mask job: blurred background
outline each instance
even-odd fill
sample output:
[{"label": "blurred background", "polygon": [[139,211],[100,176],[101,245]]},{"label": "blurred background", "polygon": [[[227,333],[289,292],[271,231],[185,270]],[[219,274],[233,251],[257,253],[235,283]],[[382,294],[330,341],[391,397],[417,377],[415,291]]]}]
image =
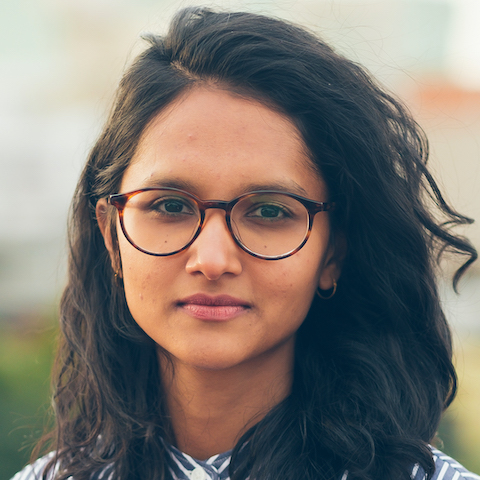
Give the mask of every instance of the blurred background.
[{"label": "blurred background", "polygon": [[[7,479],[26,463],[33,443],[41,432],[49,403],[49,375],[56,334],[56,310],[65,275],[65,230],[67,210],[81,167],[106,115],[116,85],[126,64],[143,47],[138,35],[143,31],[162,32],[174,11],[196,1],[143,0],[1,0],[0,7],[0,479]],[[446,196],[460,211],[478,220],[464,232],[480,247],[480,0],[310,0],[218,1],[212,6],[270,14],[295,21],[316,31],[347,56],[367,66],[388,87],[406,102],[431,139],[431,166]],[[441,280],[444,306],[453,325],[460,382],[460,394],[443,421],[439,435],[445,451],[480,474],[480,270],[478,264],[461,283],[459,297],[452,292],[448,277],[455,266],[447,263]]]}]

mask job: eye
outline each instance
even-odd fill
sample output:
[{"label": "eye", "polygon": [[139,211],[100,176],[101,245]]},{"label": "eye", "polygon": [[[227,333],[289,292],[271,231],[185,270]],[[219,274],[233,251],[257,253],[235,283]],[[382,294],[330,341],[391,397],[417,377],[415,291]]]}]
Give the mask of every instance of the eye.
[{"label": "eye", "polygon": [[290,208],[286,205],[276,199],[264,199],[264,200],[252,202],[249,207],[244,210],[243,215],[246,221],[258,223],[267,223],[284,222],[290,220],[294,214]]},{"label": "eye", "polygon": [[149,210],[157,212],[168,216],[185,215],[195,215],[195,209],[191,203],[186,198],[174,197],[160,197],[151,204]]},{"label": "eye", "polygon": [[164,211],[168,213],[186,213],[184,212],[187,208],[184,201],[180,201],[176,199],[169,199],[161,202],[158,206],[159,209]]},{"label": "eye", "polygon": [[233,221],[239,225],[242,224],[248,228],[252,228],[256,229],[260,227],[269,229],[274,228],[290,228],[299,222],[304,223],[306,217],[308,220],[308,214],[303,204],[294,198],[288,195],[275,192],[267,192],[250,195],[247,194],[235,207],[233,211]]},{"label": "eye", "polygon": [[288,217],[288,213],[284,207],[278,205],[265,203],[266,204],[255,205],[255,208],[252,208],[247,214],[248,217],[256,217],[260,219],[282,219]]}]

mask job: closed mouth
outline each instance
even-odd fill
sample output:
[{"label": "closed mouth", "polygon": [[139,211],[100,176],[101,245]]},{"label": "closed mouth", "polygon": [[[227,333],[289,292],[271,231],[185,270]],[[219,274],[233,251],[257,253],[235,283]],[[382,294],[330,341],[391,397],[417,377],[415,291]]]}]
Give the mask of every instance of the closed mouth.
[{"label": "closed mouth", "polygon": [[208,321],[224,321],[231,320],[252,307],[247,302],[227,295],[212,296],[203,294],[196,294],[181,300],[177,303],[180,308],[191,316],[199,320]]},{"label": "closed mouth", "polygon": [[187,304],[216,307],[223,306],[232,306],[248,308],[251,306],[248,303],[240,299],[235,298],[228,295],[211,296],[203,294],[195,294],[179,301],[178,304],[180,306],[189,305]]}]

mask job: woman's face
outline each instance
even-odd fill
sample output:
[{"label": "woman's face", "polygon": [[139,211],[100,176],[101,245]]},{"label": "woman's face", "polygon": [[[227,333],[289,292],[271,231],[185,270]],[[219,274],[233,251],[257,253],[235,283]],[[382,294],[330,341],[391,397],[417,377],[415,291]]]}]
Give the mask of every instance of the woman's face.
[{"label": "woman's face", "polygon": [[[203,230],[191,246],[179,253],[169,257],[154,257],[138,251],[126,240],[117,222],[121,269],[128,306],[135,321],[156,343],[169,353],[174,362],[202,369],[224,369],[269,358],[285,359],[292,356],[295,334],[307,314],[317,287],[327,290],[339,276],[339,269],[329,242],[330,232],[328,214],[317,213],[309,240],[299,252],[285,259],[269,261],[253,257],[238,247],[227,229],[224,210],[209,209],[207,213]],[[254,101],[237,97],[225,91],[199,88],[187,93],[159,114],[145,131],[135,155],[122,180],[120,192],[127,192],[146,187],[176,185],[202,199],[230,200],[244,193],[261,189],[281,189],[319,201],[329,201],[325,184],[313,170],[306,155],[304,146],[294,125],[285,117]],[[99,220],[111,257],[115,258],[105,217],[99,214]]]}]

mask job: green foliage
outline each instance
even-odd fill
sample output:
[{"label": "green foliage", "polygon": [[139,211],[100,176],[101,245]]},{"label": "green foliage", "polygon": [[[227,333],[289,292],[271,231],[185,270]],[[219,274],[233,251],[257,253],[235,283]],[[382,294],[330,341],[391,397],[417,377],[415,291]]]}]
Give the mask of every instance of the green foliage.
[{"label": "green foliage", "polygon": [[[466,444],[464,440],[465,429],[455,414],[455,408],[453,411],[449,410],[444,417],[440,425],[437,437],[440,440],[436,442],[435,446],[456,460],[471,471],[476,473],[480,472],[480,458],[478,455],[478,444],[474,443],[470,444]],[[477,426],[473,421],[468,428],[476,430]]]},{"label": "green foliage", "polygon": [[45,327],[40,330],[28,327],[24,330],[2,328],[0,324],[0,479],[9,479],[28,462],[33,446],[43,432],[50,401],[50,371],[53,358],[54,340],[56,336],[54,329]]}]

